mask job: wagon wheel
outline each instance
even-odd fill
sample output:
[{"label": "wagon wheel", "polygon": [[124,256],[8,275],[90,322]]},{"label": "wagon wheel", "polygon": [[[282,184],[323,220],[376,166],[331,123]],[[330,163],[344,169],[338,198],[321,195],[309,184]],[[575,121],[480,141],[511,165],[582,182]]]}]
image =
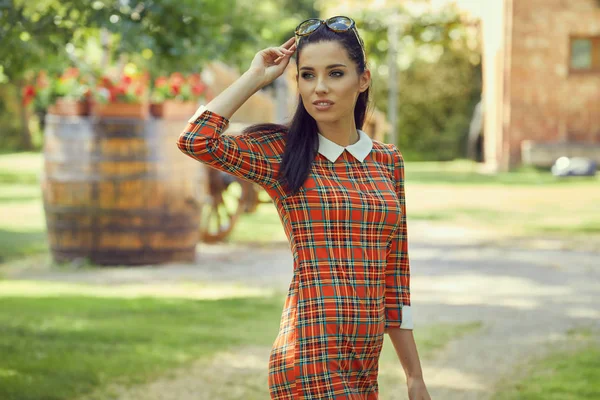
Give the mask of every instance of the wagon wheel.
[{"label": "wagon wheel", "polygon": [[245,213],[254,213],[259,205],[259,195],[260,187],[252,182],[246,181],[242,183],[243,190],[244,210]]},{"label": "wagon wheel", "polygon": [[243,191],[244,209],[244,213],[254,213],[257,209],[260,204],[272,204],[272,200],[269,196],[267,192],[261,188],[258,184],[245,181],[242,184]]},{"label": "wagon wheel", "polygon": [[209,185],[209,191],[207,201],[203,204],[201,216],[200,238],[203,242],[212,243],[220,241],[224,239],[230,234],[236,223],[239,217],[245,208],[244,189],[245,182],[237,179],[230,175],[209,167],[208,175]]},{"label": "wagon wheel", "polygon": [[273,204],[273,200],[271,198],[265,190],[259,190],[258,193],[257,198],[258,204]]}]

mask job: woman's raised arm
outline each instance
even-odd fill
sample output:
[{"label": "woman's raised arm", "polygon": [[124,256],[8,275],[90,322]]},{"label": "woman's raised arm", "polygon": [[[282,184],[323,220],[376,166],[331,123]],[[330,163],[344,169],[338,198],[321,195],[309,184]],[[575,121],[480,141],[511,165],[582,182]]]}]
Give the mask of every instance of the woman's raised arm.
[{"label": "woman's raised arm", "polygon": [[276,169],[275,162],[280,154],[273,150],[279,147],[276,135],[263,135],[259,132],[237,135],[221,135],[229,123],[229,118],[258,90],[271,82],[283,73],[295,48],[293,37],[280,47],[268,48],[257,53],[249,69],[238,79],[206,105],[200,107],[178,138],[177,145],[182,152],[199,161],[236,176],[253,181],[264,187],[272,186],[276,181]]}]

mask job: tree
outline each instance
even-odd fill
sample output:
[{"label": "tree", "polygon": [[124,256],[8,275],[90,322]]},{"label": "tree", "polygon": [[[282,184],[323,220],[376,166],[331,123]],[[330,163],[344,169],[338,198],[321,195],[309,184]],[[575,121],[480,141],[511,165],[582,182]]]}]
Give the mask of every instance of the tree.
[{"label": "tree", "polygon": [[[404,9],[404,20],[400,51],[397,61],[400,99],[397,111],[399,123],[397,135],[399,146],[409,159],[448,160],[466,155],[466,141],[469,123],[473,109],[480,97],[482,88],[480,55],[478,45],[477,27],[464,19],[454,7],[447,7],[438,12],[410,15]],[[379,108],[386,109],[388,92],[386,10],[363,13],[361,20],[361,33],[364,37],[373,77],[374,97]]]},{"label": "tree", "polygon": [[[174,71],[197,72],[207,60],[219,59],[242,68],[247,67],[256,52],[262,48],[278,44],[294,33],[293,29],[299,20],[318,14],[309,0],[264,0],[260,2],[244,0],[49,0],[0,0],[0,76],[20,94],[28,72],[42,68],[59,71],[85,58],[85,46],[90,40],[101,42],[101,32],[108,32],[110,60],[117,60],[124,56],[155,74],[166,74]],[[20,109],[23,130],[21,148],[31,148],[31,139],[28,131],[25,108]]]}]

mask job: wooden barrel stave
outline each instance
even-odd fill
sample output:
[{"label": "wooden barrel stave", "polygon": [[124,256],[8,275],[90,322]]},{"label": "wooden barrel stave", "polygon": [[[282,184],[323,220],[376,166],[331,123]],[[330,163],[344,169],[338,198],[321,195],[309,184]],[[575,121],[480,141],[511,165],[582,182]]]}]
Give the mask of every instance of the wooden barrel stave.
[{"label": "wooden barrel stave", "polygon": [[176,261],[194,261],[198,236],[199,216],[197,162],[181,155],[175,145],[176,138],[185,122],[164,124],[161,120],[109,119],[62,117],[48,115],[46,126],[44,151],[45,159],[45,172],[43,182],[44,203],[50,247],[54,258],[60,262],[83,257],[98,265],[129,265],[152,264]]}]

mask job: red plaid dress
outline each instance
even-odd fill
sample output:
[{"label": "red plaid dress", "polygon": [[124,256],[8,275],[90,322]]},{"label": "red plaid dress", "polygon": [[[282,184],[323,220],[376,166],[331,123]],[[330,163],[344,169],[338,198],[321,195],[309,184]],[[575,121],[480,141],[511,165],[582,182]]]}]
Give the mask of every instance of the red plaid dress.
[{"label": "red plaid dress", "polygon": [[284,132],[221,135],[230,122],[225,117],[201,108],[192,119],[178,139],[178,147],[184,153],[212,167],[260,184],[274,201],[290,244],[294,263],[293,277],[284,306],[279,331],[272,348],[269,361],[269,386],[271,399],[370,400],[378,398],[378,361],[384,338],[384,327],[413,328],[410,310],[409,271],[405,210],[403,158],[395,146],[372,140],[360,130],[360,140],[354,145],[343,148],[319,135],[319,150],[307,179],[300,192],[292,196],[286,196],[276,178],[284,149],[285,137]]}]

